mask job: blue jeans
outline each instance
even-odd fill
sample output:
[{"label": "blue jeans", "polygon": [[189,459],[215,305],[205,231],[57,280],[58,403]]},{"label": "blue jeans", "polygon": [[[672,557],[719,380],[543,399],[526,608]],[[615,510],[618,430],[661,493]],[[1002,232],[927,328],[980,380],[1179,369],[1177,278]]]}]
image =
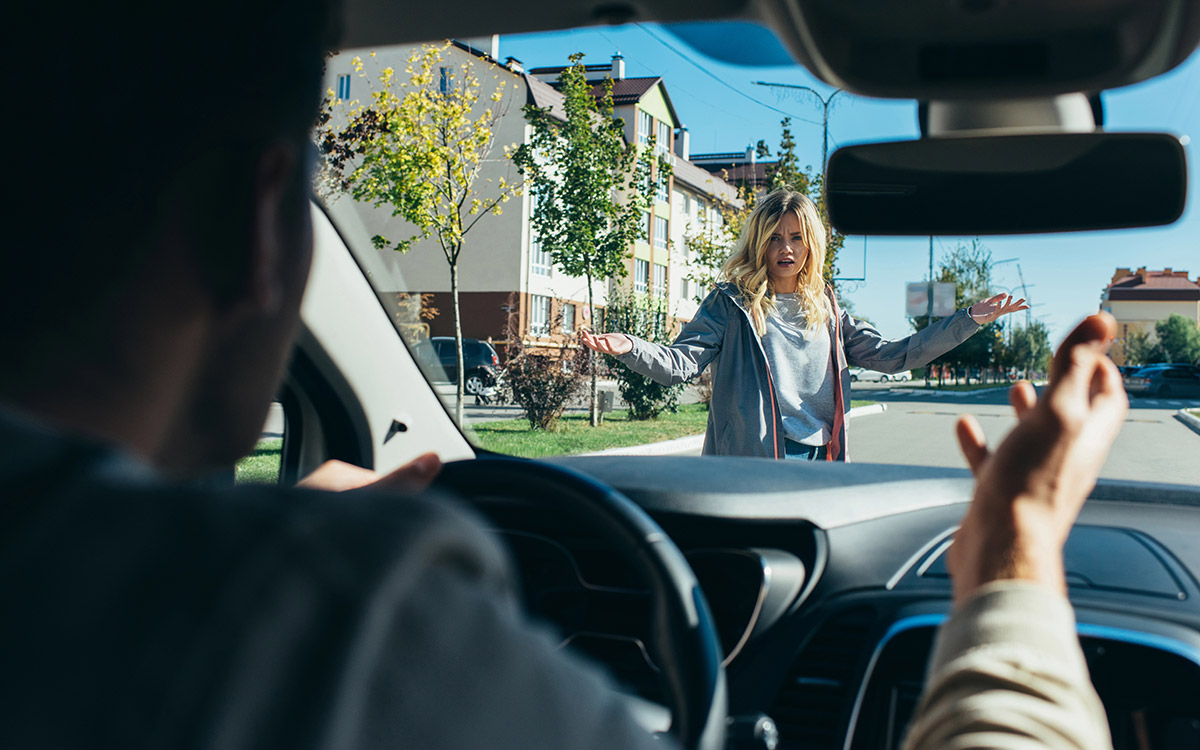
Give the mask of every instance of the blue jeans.
[{"label": "blue jeans", "polygon": [[815,446],[798,443],[789,439],[785,439],[785,459],[794,460],[823,460],[826,456],[826,446]]}]

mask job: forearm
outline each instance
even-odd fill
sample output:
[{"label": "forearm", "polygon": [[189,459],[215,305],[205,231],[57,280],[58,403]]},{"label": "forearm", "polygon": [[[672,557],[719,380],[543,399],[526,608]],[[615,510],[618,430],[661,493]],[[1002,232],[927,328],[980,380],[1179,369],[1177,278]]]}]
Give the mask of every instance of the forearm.
[{"label": "forearm", "polygon": [[633,348],[627,353],[617,356],[617,360],[634,371],[664,385],[673,385],[688,381],[700,372],[692,353],[686,349],[651,343],[630,334],[629,338]]},{"label": "forearm", "polygon": [[845,334],[847,359],[852,364],[884,372],[900,372],[923,366],[955,348],[981,328],[964,309],[905,338],[893,340],[884,339],[873,327],[861,325]]},{"label": "forearm", "polygon": [[1049,748],[1100,750],[1112,747],[1104,711],[1091,683],[1075,630],[1074,618],[1069,602],[1050,587],[1012,580],[994,582],[981,588],[965,602],[939,632],[924,694],[904,746],[906,750],[967,750],[971,748]]}]

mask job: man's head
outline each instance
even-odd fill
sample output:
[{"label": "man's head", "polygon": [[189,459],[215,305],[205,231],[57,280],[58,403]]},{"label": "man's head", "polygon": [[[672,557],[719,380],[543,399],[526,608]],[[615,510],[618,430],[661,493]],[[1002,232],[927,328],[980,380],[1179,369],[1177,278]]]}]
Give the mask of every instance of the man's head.
[{"label": "man's head", "polygon": [[317,110],[325,51],[329,49],[332,12],[328,0],[221,0],[186,9],[162,3],[46,4],[18,11],[16,53],[39,84],[20,115],[3,125],[19,194],[12,211],[0,302],[7,324],[0,328],[0,342],[13,364],[0,373],[0,400],[91,433],[124,443],[168,468],[191,472],[230,461],[254,439],[294,332],[311,250],[308,199],[308,130]]}]

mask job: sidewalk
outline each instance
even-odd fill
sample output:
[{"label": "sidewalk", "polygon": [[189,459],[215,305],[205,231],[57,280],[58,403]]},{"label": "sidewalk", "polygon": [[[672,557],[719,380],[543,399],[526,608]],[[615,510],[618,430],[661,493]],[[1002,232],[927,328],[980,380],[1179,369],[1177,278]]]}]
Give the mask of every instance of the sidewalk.
[{"label": "sidewalk", "polygon": [[[609,449],[580,455],[593,456],[651,456],[674,455],[700,455],[703,446],[704,434],[699,434],[670,440],[636,446]],[[850,419],[886,412],[886,404],[879,403],[851,408],[846,417]]]}]

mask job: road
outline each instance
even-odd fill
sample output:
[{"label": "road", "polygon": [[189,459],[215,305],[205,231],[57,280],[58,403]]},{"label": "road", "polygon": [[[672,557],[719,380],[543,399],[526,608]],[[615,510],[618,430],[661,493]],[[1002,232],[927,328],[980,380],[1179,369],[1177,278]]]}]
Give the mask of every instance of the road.
[{"label": "road", "polygon": [[[867,398],[886,403],[886,413],[856,419],[851,424],[850,446],[852,460],[860,462],[927,465],[966,468],[952,430],[958,414],[967,413],[975,415],[991,443],[998,442],[1015,423],[1005,389],[961,393],[935,392],[876,384],[854,384],[855,398]],[[1137,398],[1132,400],[1126,422],[1101,472],[1102,478],[1200,485],[1200,436],[1173,417],[1180,408],[1200,408],[1200,400]]]}]

